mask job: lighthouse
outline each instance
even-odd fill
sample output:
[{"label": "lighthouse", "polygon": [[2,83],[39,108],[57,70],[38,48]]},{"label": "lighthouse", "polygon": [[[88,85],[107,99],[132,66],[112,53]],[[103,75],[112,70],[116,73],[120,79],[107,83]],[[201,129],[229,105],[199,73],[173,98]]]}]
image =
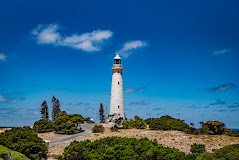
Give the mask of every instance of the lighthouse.
[{"label": "lighthouse", "polygon": [[124,119],[125,118],[124,109],[124,102],[123,85],[123,81],[122,74],[123,68],[121,63],[121,59],[119,55],[116,52],[116,56],[115,56],[113,65],[112,70],[112,79],[111,90],[110,105],[110,109],[109,116],[112,116],[114,120],[115,119],[122,118]]}]

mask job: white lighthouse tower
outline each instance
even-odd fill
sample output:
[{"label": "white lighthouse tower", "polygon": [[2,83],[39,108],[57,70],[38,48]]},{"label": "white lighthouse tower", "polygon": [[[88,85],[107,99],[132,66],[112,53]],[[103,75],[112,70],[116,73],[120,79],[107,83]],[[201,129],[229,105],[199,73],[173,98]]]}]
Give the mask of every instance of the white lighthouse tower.
[{"label": "white lighthouse tower", "polygon": [[110,109],[109,116],[113,116],[114,119],[122,117],[123,119],[125,118],[124,109],[124,100],[123,89],[123,85],[122,72],[123,68],[121,64],[121,59],[117,53],[114,59],[114,63],[112,69],[112,79],[111,92],[110,105]]}]

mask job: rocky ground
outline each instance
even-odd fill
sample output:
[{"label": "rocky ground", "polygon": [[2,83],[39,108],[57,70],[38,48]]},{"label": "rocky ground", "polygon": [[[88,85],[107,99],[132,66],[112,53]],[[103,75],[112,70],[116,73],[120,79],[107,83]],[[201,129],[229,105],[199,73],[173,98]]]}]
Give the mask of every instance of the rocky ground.
[{"label": "rocky ground", "polygon": [[[111,132],[109,126],[104,124],[106,131],[103,133],[93,133],[89,134],[86,136],[76,139],[80,141],[88,139],[89,140],[93,141],[97,139],[107,137],[109,136],[128,137],[142,138],[146,137],[153,140],[156,139],[158,143],[159,143],[165,146],[172,147],[176,148],[183,152],[188,153],[190,152],[190,148],[193,143],[196,143],[205,144],[207,151],[211,152],[214,149],[223,148],[221,147],[226,146],[232,144],[239,144],[239,138],[222,135],[194,135],[188,134],[178,131],[154,131],[146,129],[120,129],[119,131],[115,132]],[[50,155],[55,154],[62,154],[65,147],[69,145],[69,143],[66,143],[55,146],[49,148],[49,153]]]}]

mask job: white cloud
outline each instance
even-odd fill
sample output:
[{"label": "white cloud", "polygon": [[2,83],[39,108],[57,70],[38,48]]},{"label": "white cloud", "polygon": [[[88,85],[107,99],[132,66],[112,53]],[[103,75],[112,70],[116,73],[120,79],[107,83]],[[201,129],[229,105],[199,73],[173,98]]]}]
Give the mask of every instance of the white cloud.
[{"label": "white cloud", "polygon": [[110,31],[108,30],[98,30],[90,33],[84,33],[80,35],[75,34],[71,36],[67,37],[63,40],[62,45],[69,46],[73,47],[74,48],[83,50],[87,52],[96,51],[100,51],[101,47],[101,46],[103,43],[103,41],[108,39],[114,34]]},{"label": "white cloud", "polygon": [[231,49],[220,49],[222,50],[217,50],[213,52],[213,55],[217,56],[218,55],[226,54],[231,52]]},{"label": "white cloud", "polygon": [[5,61],[6,59],[6,55],[5,55],[2,53],[0,53],[0,61]]},{"label": "white cloud", "polygon": [[71,35],[72,36],[62,36],[59,32],[60,27],[56,24],[51,24],[47,26],[40,25],[35,29],[34,29],[32,33],[35,37],[37,39],[38,43],[47,44],[51,44],[59,46],[66,46],[85,51],[87,52],[100,51],[104,41],[112,37],[113,33],[109,30],[97,30],[92,32],[80,34],[80,35],[76,33]]},{"label": "white cloud", "polygon": [[148,46],[147,45],[147,43],[143,41],[139,40],[133,40],[135,41],[131,41],[124,43],[122,49],[117,52],[124,58],[126,58],[131,54],[132,54],[133,51],[140,48]]},{"label": "white cloud", "polygon": [[140,87],[142,88],[127,88],[125,91],[125,93],[130,93],[139,92],[143,92],[145,89],[145,87]]},{"label": "white cloud", "polygon": [[8,97],[3,94],[0,94],[0,103],[14,103],[20,101],[25,100],[25,97],[16,96],[14,97]]},{"label": "white cloud", "polygon": [[37,41],[39,42],[37,43],[48,44],[55,44],[57,45],[60,40],[61,42],[61,37],[59,33],[58,34],[59,26],[56,24],[51,24],[47,26],[41,25],[37,25],[39,26],[35,28],[32,32],[33,35],[36,36]]}]

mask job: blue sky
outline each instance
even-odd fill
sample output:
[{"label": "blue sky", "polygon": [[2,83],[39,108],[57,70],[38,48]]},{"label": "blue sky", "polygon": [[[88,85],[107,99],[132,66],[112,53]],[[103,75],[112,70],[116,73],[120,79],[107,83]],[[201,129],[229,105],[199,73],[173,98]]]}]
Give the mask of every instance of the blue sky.
[{"label": "blue sky", "polygon": [[226,126],[232,128],[239,128],[239,76],[238,72],[239,64],[239,12],[238,8],[239,2],[235,0],[187,1],[144,1],[140,0],[136,1],[123,0],[119,1],[89,1],[48,1],[44,0],[38,1],[0,1],[0,126],[9,126],[30,125],[36,120],[40,118],[39,109],[43,100],[47,100],[49,107],[52,95],[56,96],[61,102],[62,109],[70,113],[77,113],[97,119],[97,111],[101,101],[108,111],[109,108],[111,77],[111,69],[115,53],[119,52],[122,58],[125,96],[125,103],[126,117],[131,118],[136,114],[142,117],[157,117],[167,114],[177,118],[184,119],[187,123],[193,122],[197,126],[199,121],[216,120],[225,122]]}]

